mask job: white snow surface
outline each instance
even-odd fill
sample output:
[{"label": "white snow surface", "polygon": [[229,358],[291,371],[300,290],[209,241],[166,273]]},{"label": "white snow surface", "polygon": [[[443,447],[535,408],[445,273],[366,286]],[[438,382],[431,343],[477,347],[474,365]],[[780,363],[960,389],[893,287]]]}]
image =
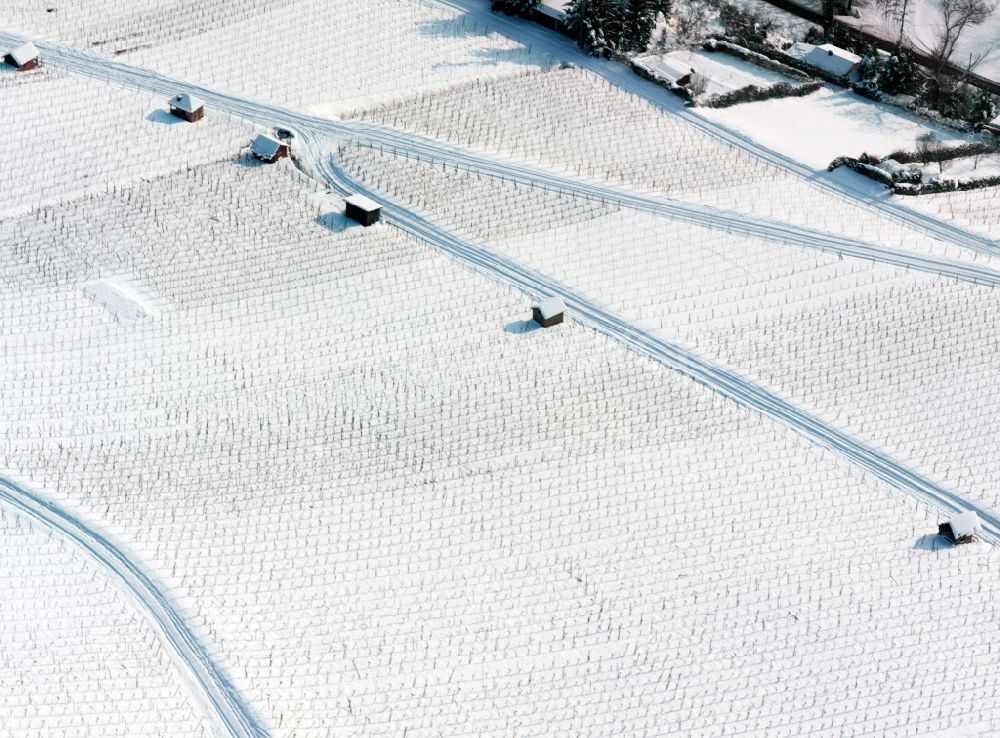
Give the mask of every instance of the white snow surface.
[{"label": "white snow surface", "polygon": [[818,169],[823,169],[838,156],[859,156],[862,152],[883,155],[899,149],[912,150],[917,137],[928,132],[935,132],[943,142],[955,144],[968,140],[968,136],[957,131],[929,123],[901,109],[865,99],[848,90],[827,85],[810,96],[775,99],[721,109],[698,108],[698,114],[748,135],[756,141]]},{"label": "white snow surface", "polygon": [[705,94],[710,95],[720,94],[752,85],[765,88],[779,82],[794,83],[798,81],[776,72],[765,69],[727,54],[700,50],[677,50],[666,54],[641,57],[637,60],[646,67],[672,80],[678,79],[694,70],[707,79]]}]

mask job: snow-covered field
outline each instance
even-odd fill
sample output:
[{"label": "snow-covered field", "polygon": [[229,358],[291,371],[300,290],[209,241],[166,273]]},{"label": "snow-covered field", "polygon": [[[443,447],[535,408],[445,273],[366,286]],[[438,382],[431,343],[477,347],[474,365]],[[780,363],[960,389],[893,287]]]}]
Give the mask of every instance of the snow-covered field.
[{"label": "snow-covered field", "polygon": [[[704,205],[707,222],[720,206],[799,235],[799,246],[634,210],[351,144],[341,127],[294,118],[293,159],[263,166],[241,151],[255,128],[210,106],[201,124],[169,123],[163,99],[112,84],[45,59],[37,72],[0,74],[0,189],[0,471],[38,494],[46,513],[30,520],[0,493],[0,738],[147,736],[457,738],[676,736],[996,736],[1000,730],[1000,556],[988,539],[955,548],[935,534],[944,512],[898,479],[892,487],[865,472],[864,460],[784,417],[687,378],[617,332],[575,318],[545,331],[529,321],[535,294],[483,273],[487,266],[412,226],[422,215],[559,283],[646,337],[659,335],[758,381],[764,399],[813,412],[909,465],[986,512],[1000,508],[995,386],[999,307],[995,289],[802,247],[803,226],[903,250],[908,257],[989,269],[994,259],[919,228],[797,176],[787,166],[671,104],[649,104],[603,60],[543,72],[568,43],[509,25],[468,0],[291,1],[31,0],[0,6],[0,32],[20,31],[300,111],[372,120],[548,170]],[[407,207],[368,229],[344,218],[336,166]],[[994,227],[987,199],[937,201],[980,229]],[[124,558],[112,566],[54,517],[106,541]],[[133,585],[141,572],[172,620],[168,624]],[[228,722],[217,693],[246,706],[247,725]],[[272,122],[282,113],[242,99],[232,109]],[[902,123],[877,144],[914,133]]]},{"label": "snow-covered field", "polygon": [[714,53],[698,49],[694,50],[676,50],[666,54],[641,57],[638,61],[646,67],[670,80],[676,80],[688,74],[693,70],[706,79],[705,94],[710,96],[720,94],[753,85],[762,88],[766,88],[780,82],[795,83],[799,81],[776,72],[771,71],[726,54]]},{"label": "snow-covered field", "polygon": [[718,109],[698,109],[699,114],[743,133],[762,144],[820,170],[825,168],[838,156],[858,156],[863,152],[881,156],[899,149],[912,150],[918,136],[933,131],[944,143],[955,144],[968,139],[958,131],[929,123],[903,110],[868,100],[848,90],[826,85],[811,96],[774,99],[751,104]]},{"label": "snow-covered field", "polygon": [[[365,230],[325,217],[314,187],[286,166],[254,167],[223,161],[80,202],[82,247],[103,245],[114,228],[109,212],[152,248],[82,266],[53,222],[27,215],[16,223],[46,247],[46,263],[65,265],[62,280],[40,274],[34,257],[19,265],[17,286],[5,288],[3,341],[20,349],[0,377],[5,390],[1,455],[7,468],[68,506],[102,517],[191,613],[201,635],[275,736],[378,735],[683,735],[736,732],[838,735],[845,730],[901,735],[942,730],[960,717],[974,735],[988,735],[997,711],[995,658],[986,645],[1000,636],[989,608],[969,607],[968,594],[989,602],[1000,583],[991,547],[942,548],[933,534],[938,516],[780,428],[570,322],[551,331],[529,330],[526,296],[494,284],[385,225]],[[78,294],[89,280],[125,270],[163,305],[156,318],[118,322]],[[943,644],[963,665],[943,690],[938,665]]]},{"label": "snow-covered field", "polygon": [[125,62],[226,91],[323,115],[335,116],[344,110],[472,79],[483,79],[547,65],[550,58],[486,29],[456,11],[419,0],[300,0],[285,4],[269,0],[165,3],[155,10],[90,0],[77,7],[59,8],[56,13],[39,13],[14,8],[12,22],[5,24],[0,10],[0,30],[20,29],[62,39]]},{"label": "snow-covered field", "polygon": [[235,152],[249,143],[253,127],[217,111],[208,110],[204,120],[193,125],[169,115],[166,99],[49,69],[26,73],[0,72],[0,95],[7,124],[0,156],[4,181],[0,191],[0,216],[27,212],[43,204],[57,203],[146,177],[179,170]]},{"label": "snow-covered field", "polygon": [[[556,278],[633,319],[743,371],[951,486],[962,490],[994,510],[1000,510],[1000,469],[992,451],[1000,441],[1000,409],[990,398],[996,372],[996,338],[1000,333],[1000,294],[993,287],[957,284],[953,280],[760,240],[628,210],[595,213],[594,219],[548,220],[543,213],[579,210],[581,204],[558,205],[549,194],[366,149],[345,152],[345,160],[373,183],[406,182],[406,192],[417,193],[414,204],[472,238],[492,244],[508,256]],[[507,227],[512,212],[520,213],[518,230]]]},{"label": "snow-covered field", "polygon": [[0,736],[15,738],[48,738],[52,736],[178,736],[208,738],[212,735],[185,683],[181,680],[157,634],[103,572],[73,545],[30,523],[27,519],[0,508],[0,621],[3,625],[0,653]]},{"label": "snow-covered field", "polygon": [[[813,228],[920,252],[968,259],[968,251],[931,238],[927,234],[808,183],[729,144],[720,141],[585,72],[569,69],[461,86],[443,94],[427,95],[357,113],[362,119],[434,137],[464,147],[532,163],[566,174],[628,186],[662,195]],[[709,111],[713,114],[740,109],[752,110],[771,101]],[[898,136],[895,148],[912,148],[913,140]],[[795,138],[795,131],[787,129],[784,137]],[[796,100],[816,100],[817,95]]]},{"label": "snow-covered field", "polygon": [[926,195],[910,198],[902,202],[912,209],[955,222],[972,231],[980,233],[1000,242],[1000,186],[965,191]]}]

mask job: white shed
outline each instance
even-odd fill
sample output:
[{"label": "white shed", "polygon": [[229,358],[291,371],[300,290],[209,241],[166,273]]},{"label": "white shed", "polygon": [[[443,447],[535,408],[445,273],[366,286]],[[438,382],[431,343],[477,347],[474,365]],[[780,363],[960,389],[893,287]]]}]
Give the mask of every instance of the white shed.
[{"label": "white shed", "polygon": [[861,57],[853,53],[832,44],[815,46],[803,56],[803,61],[828,73],[844,77],[848,77],[857,67],[861,61]]},{"label": "white shed", "polygon": [[282,157],[288,156],[288,144],[270,136],[263,134],[258,134],[251,143],[251,154],[256,158],[267,163],[271,163]]},{"label": "white shed", "polygon": [[195,122],[203,117],[204,113],[204,102],[198,98],[194,97],[187,93],[181,93],[170,99],[169,103],[170,111],[174,116],[179,117],[189,122]]},{"label": "white shed", "polygon": [[541,326],[547,328],[563,322],[566,308],[563,300],[558,294],[547,298],[532,306],[533,320]]},{"label": "white shed", "polygon": [[38,50],[32,42],[25,42],[6,55],[6,61],[13,66],[19,71],[25,71],[37,67],[39,56]]},{"label": "white shed", "polygon": [[960,514],[939,525],[939,534],[944,535],[953,543],[969,543],[977,533],[981,532],[982,527],[976,512],[970,510]]}]

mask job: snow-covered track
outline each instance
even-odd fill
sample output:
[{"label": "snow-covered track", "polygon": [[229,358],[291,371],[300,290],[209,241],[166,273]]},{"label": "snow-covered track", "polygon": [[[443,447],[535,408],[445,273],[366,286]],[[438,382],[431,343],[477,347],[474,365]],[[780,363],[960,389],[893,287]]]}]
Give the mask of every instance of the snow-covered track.
[{"label": "snow-covered track", "polygon": [[120,549],[101,534],[61,508],[7,479],[0,477],[0,502],[74,543],[103,568],[118,579],[144,611],[162,639],[174,653],[183,677],[189,685],[191,693],[214,724],[217,735],[235,738],[265,738],[269,734],[258,722],[236,689],[215,663],[179,613],[152,580]]},{"label": "snow-covered track", "polygon": [[406,132],[402,132],[376,125],[359,123],[352,126],[356,142],[398,154],[535,187],[614,204],[704,226],[801,247],[810,248],[983,285],[1000,286],[1000,272],[965,261],[959,261],[885,247],[872,243],[801,226],[752,216],[696,203],[690,203],[554,173],[531,165],[479,155],[464,149]]},{"label": "snow-covered track", "polygon": [[483,247],[468,242],[445,230],[418,214],[387,199],[384,194],[369,191],[338,167],[331,156],[319,161],[318,172],[330,187],[342,194],[361,192],[385,202],[384,211],[389,222],[490,276],[512,285],[533,296],[561,295],[575,319],[626,346],[680,373],[732,401],[761,413],[793,429],[820,446],[828,449],[898,489],[910,493],[948,515],[974,509],[983,523],[983,538],[996,546],[1000,543],[1000,517],[923,477],[887,454],[868,445],[740,375],[634,324],[612,311],[573,291],[570,287]]},{"label": "snow-covered track", "polygon": [[803,179],[820,188],[877,211],[885,216],[922,230],[936,238],[981,253],[998,253],[998,243],[988,238],[972,233],[961,227],[913,210],[888,197],[872,201],[869,191],[862,192],[841,179],[818,174],[815,170],[791,158],[695,113],[678,98],[657,85],[636,75],[624,64],[598,59],[582,52],[569,39],[529,21],[491,12],[487,4],[478,0],[430,0],[436,4],[465,14],[488,26],[495,28],[514,40],[544,51],[553,57],[567,60],[616,86],[677,117],[703,133],[737,148]]}]

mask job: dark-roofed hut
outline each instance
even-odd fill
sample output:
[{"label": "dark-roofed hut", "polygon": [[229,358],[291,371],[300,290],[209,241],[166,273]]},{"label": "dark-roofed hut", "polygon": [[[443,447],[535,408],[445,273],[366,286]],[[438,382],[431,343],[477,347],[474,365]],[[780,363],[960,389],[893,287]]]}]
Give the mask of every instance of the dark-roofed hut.
[{"label": "dark-roofed hut", "polygon": [[976,512],[969,510],[958,515],[943,523],[939,524],[939,534],[944,536],[954,544],[971,543],[975,535],[982,529]]},{"label": "dark-roofed hut", "polygon": [[39,52],[32,42],[26,42],[5,55],[4,59],[9,65],[14,66],[17,71],[21,72],[33,69],[38,66],[39,58]]},{"label": "dark-roofed hut", "polygon": [[347,217],[352,219],[366,227],[370,226],[377,222],[380,218],[381,210],[381,205],[373,200],[362,194],[354,194],[345,199]]},{"label": "dark-roofed hut", "polygon": [[251,144],[251,154],[257,159],[266,163],[273,163],[280,159],[289,155],[288,144],[265,134],[258,134]]},{"label": "dark-roofed hut", "polygon": [[564,319],[565,307],[563,299],[558,296],[551,296],[532,306],[532,319],[542,327],[547,328],[562,323]]},{"label": "dark-roofed hut", "polygon": [[196,122],[204,117],[204,102],[186,93],[182,93],[177,95],[170,99],[169,104],[170,113],[175,116],[189,122]]}]

